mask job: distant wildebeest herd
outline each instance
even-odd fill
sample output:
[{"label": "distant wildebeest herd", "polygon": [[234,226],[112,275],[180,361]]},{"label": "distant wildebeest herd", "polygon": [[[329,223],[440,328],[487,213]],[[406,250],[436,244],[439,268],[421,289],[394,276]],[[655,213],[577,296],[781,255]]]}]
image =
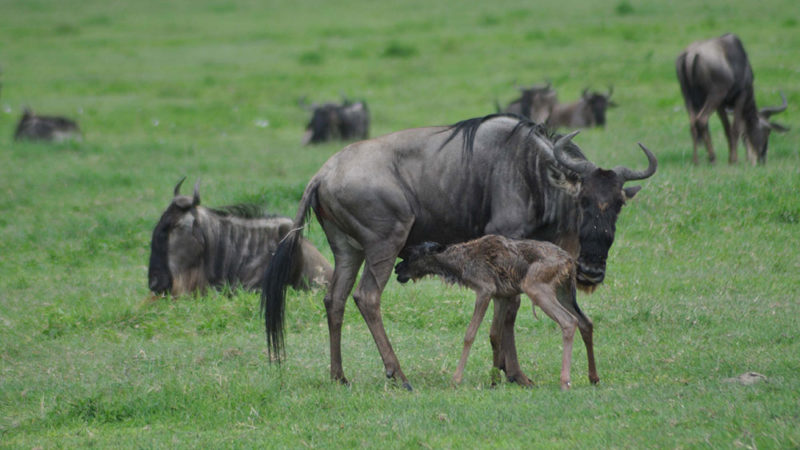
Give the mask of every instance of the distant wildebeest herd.
[{"label": "distant wildebeest herd", "polygon": [[[407,129],[369,140],[370,112],[365,101],[302,105],[311,115],[301,141],[303,145],[339,140],[355,141],[329,158],[307,184],[294,219],[271,215],[257,205],[243,204],[214,208],[201,207],[197,184],[191,196],[179,194],[183,179],[173,188],[173,198],[152,232],[148,285],[153,294],[179,296],[225,285],[261,291],[261,305],[270,360],[280,362],[284,356],[284,328],[287,286],[299,289],[322,287],[329,332],[331,379],[347,384],[342,363],[342,330],[346,298],[351,294],[372,335],[384,365],[385,375],[411,390],[382,322],[381,296],[393,272],[401,284],[431,274],[472,289],[476,295],[474,312],[465,335],[461,358],[452,380],[457,384],[462,378],[469,352],[491,299],[495,301],[490,333],[494,368],[504,372],[508,380],[527,386],[532,384],[519,365],[513,328],[523,292],[561,327],[563,347],[560,383],[563,390],[569,388],[573,336],[577,327],[586,347],[590,383],[599,382],[594,355],[592,322],[577,305],[576,288],[591,293],[605,280],[608,254],[615,237],[616,223],[623,206],[642,189],[625,183],[650,178],[657,170],[657,157],[640,143],[648,167],[642,169],[597,167],[572,141],[578,131],[563,135],[556,131],[606,126],[606,111],[615,105],[612,86],[604,93],[584,90],[578,100],[560,104],[555,88],[550,83],[519,88],[519,97],[494,113],[444,126]],[[788,107],[785,95],[781,106],[756,109],[752,70],[739,37],[727,35],[690,44],[676,59],[676,71],[689,118],[695,165],[699,140],[705,144],[711,163],[716,158],[707,127],[710,115],[719,114],[729,145],[729,163],[736,163],[738,138],[743,137],[749,162],[765,164],[770,130],[785,132],[787,127],[768,120]],[[39,116],[26,109],[16,129],[15,139],[55,141],[80,138],[78,123],[60,116]],[[312,210],[324,233],[334,257],[333,267],[302,233]]]}]

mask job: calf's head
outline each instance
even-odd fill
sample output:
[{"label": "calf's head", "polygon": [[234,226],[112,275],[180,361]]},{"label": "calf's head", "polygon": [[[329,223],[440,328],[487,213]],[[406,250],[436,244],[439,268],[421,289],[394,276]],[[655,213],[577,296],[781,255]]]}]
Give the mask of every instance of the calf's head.
[{"label": "calf's head", "polygon": [[405,283],[411,280],[415,281],[435,271],[435,262],[433,256],[444,251],[445,247],[440,244],[433,242],[424,242],[424,243],[412,246],[406,247],[403,253],[404,259],[395,268],[397,279],[400,283]]},{"label": "calf's head", "polygon": [[175,187],[172,201],[161,217],[153,232],[151,243],[151,251],[148,272],[149,289],[156,294],[172,293],[178,295],[173,286],[176,277],[182,277],[187,271],[196,270],[201,262],[204,249],[204,238],[197,225],[197,207],[200,203],[198,188],[196,184],[192,197],[180,195],[180,187],[185,178],[179,181]]},{"label": "calf's head", "polygon": [[600,168],[587,160],[575,160],[564,154],[563,149],[565,145],[578,132],[574,132],[559,139],[553,149],[555,157],[561,165],[576,173],[581,179],[580,188],[577,194],[577,201],[579,213],[578,235],[580,246],[577,280],[580,287],[586,290],[592,290],[604,280],[608,253],[614,241],[616,221],[623,205],[640,190],[641,186],[623,187],[629,181],[645,179],[653,175],[657,167],[657,159],[644,145],[639,144],[648,159],[649,164],[646,170],[635,171],[623,166],[608,170]]}]

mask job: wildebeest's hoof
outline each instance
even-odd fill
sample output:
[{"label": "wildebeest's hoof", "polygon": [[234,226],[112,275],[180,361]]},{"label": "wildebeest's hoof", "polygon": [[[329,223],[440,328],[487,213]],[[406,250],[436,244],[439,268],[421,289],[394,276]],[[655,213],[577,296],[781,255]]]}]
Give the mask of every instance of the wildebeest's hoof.
[{"label": "wildebeest's hoof", "polygon": [[409,382],[404,382],[403,385],[403,389],[404,387],[407,391],[412,392],[413,390],[413,389]]},{"label": "wildebeest's hoof", "polygon": [[528,377],[521,373],[517,374],[508,375],[507,379],[510,382],[518,384],[524,387],[533,387],[533,383]]}]

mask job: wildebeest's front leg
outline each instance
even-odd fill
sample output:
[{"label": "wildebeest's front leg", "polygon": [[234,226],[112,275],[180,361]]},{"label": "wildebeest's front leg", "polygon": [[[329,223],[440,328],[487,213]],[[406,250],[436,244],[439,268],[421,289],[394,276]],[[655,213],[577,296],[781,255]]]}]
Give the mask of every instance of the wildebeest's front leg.
[{"label": "wildebeest's front leg", "polygon": [[588,377],[591,384],[598,384],[599,378],[597,372],[593,347],[593,323],[582,311],[577,303],[574,286],[572,286],[571,283],[563,283],[557,290],[557,295],[559,303],[577,319],[580,332],[586,348],[588,364]]},{"label": "wildebeest's front leg", "polygon": [[[465,335],[463,349],[459,363],[453,378],[453,384],[456,385],[460,384],[469,353],[479,327],[482,322],[491,299],[491,292],[485,290],[477,292],[473,315],[469,324]],[[495,302],[499,302],[504,301],[496,299]]]}]

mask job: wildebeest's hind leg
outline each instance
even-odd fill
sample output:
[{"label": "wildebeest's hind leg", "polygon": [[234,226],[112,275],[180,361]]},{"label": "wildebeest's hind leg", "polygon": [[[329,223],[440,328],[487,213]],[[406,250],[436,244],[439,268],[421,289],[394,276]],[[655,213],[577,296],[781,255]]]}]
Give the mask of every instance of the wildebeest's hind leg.
[{"label": "wildebeest's hind leg", "polygon": [[329,331],[330,358],[331,364],[330,370],[331,378],[344,384],[348,383],[343,371],[341,351],[341,332],[345,307],[347,298],[353,287],[359,269],[364,260],[363,253],[359,250],[352,247],[348,244],[345,236],[340,232],[338,227],[329,222],[322,221],[322,225],[333,253],[335,263],[331,283],[324,299]]},{"label": "wildebeest's hind leg", "polygon": [[586,348],[588,364],[588,377],[591,384],[596,384],[599,382],[593,349],[593,323],[582,311],[577,303],[574,277],[560,284],[557,290],[557,295],[559,303],[571,313],[578,321],[578,327]]},{"label": "wildebeest's hind leg", "polygon": [[516,296],[505,301],[494,301],[494,313],[491,326],[490,337],[493,351],[494,367],[505,372],[508,380],[526,386],[532,386],[532,382],[522,371],[519,365],[515,343],[514,326],[517,313],[520,306],[520,297]]},{"label": "wildebeest's hind leg", "polygon": [[381,301],[381,295],[393,271],[395,260],[406,240],[410,224],[397,224],[389,239],[383,239],[365,244],[365,265],[359,284],[353,297],[358,308],[366,322],[381,355],[385,368],[385,373],[388,378],[399,379],[407,390],[412,390],[411,386],[403,372],[385,330],[380,309]]},{"label": "wildebeest's hind leg", "polygon": [[570,371],[573,341],[575,330],[578,324],[578,319],[559,303],[555,290],[550,284],[542,282],[538,279],[538,271],[531,269],[526,276],[522,283],[522,287],[525,293],[530,297],[534,304],[539,306],[545,314],[546,314],[558,324],[562,330],[562,340],[563,348],[560,381],[561,389],[566,390],[570,388],[571,381],[570,376]]},{"label": "wildebeest's hind leg", "polygon": [[[465,336],[463,348],[460,360],[453,378],[453,384],[456,385],[460,384],[469,353],[479,327],[482,322],[491,299],[491,293],[485,292],[477,292],[473,315],[468,326]],[[496,299],[495,302],[505,301]]]}]

